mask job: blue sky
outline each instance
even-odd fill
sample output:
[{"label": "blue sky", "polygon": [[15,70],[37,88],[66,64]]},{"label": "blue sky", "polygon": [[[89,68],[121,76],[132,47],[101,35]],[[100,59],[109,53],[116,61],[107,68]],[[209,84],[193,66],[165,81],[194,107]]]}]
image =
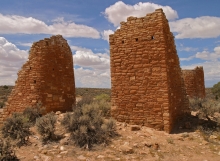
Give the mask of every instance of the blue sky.
[{"label": "blue sky", "polygon": [[205,81],[206,87],[210,87],[214,84],[220,81],[220,12],[219,8],[220,4],[220,0],[214,0],[210,1],[206,0],[158,0],[146,1],[128,0],[124,1],[108,0],[86,0],[82,1],[78,0],[18,0],[2,0],[0,6],[0,85],[13,85],[17,77],[17,73],[20,69],[23,63],[26,62],[30,48],[32,43],[53,35],[60,34],[68,41],[73,53],[75,77],[77,87],[85,87],[110,88],[109,53],[108,35],[114,32],[120,25],[120,21],[125,21],[128,16],[142,17],[158,8],[163,8],[169,22],[171,31],[174,33],[176,46],[180,60],[181,67],[184,69],[192,69],[198,66],[203,66],[205,73]]}]

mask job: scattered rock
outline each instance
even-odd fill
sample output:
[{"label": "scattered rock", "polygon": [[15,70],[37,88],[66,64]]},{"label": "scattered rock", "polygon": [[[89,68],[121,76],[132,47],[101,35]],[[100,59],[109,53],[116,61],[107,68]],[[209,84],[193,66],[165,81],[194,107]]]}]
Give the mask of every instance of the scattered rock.
[{"label": "scattered rock", "polygon": [[54,114],[59,115],[62,113],[59,111],[58,111]]},{"label": "scattered rock", "polygon": [[99,155],[98,154],[97,159],[104,159],[104,156],[103,155]]},{"label": "scattered rock", "polygon": [[143,142],[143,145],[149,147],[150,148],[153,144],[149,142]]},{"label": "scattered rock", "polygon": [[68,151],[63,151],[59,153],[62,155],[67,155],[68,153]]},{"label": "scattered rock", "polygon": [[77,157],[77,159],[82,160],[87,160],[85,159],[87,158],[82,155],[81,155]]},{"label": "scattered rock", "polygon": [[39,155],[42,160],[43,161],[52,161],[52,157],[50,156],[45,155],[43,154],[39,154]]},{"label": "scattered rock", "polygon": [[217,136],[213,135],[212,135],[208,138],[213,139],[217,139]]},{"label": "scattered rock", "polygon": [[132,148],[133,147],[131,147],[127,145],[122,145],[121,147],[120,145],[120,150],[125,154],[132,154],[134,152]]},{"label": "scattered rock", "polygon": [[157,143],[156,142],[153,146],[154,151],[155,150],[158,150],[159,148],[159,144]]},{"label": "scattered rock", "polygon": [[66,150],[65,149],[64,146],[61,146],[60,149],[62,151]]},{"label": "scattered rock", "polygon": [[131,127],[131,131],[139,131],[140,129],[141,128],[137,125],[132,125]]}]

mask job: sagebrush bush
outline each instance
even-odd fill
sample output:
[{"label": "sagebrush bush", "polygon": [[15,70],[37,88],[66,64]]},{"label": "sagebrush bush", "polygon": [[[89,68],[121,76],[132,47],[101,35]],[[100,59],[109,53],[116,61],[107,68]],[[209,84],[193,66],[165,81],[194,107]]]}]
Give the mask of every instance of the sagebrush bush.
[{"label": "sagebrush bush", "polygon": [[111,105],[110,107],[110,102],[106,102],[108,101],[101,99],[103,100],[95,101],[94,103],[95,107],[96,105],[97,107],[101,112],[104,117],[110,117],[110,111]]},{"label": "sagebrush bush", "polygon": [[208,118],[206,119],[210,120],[210,116],[213,116],[215,112],[220,112],[220,107],[218,103],[218,102],[212,100],[197,98],[193,98],[195,99],[190,99],[189,101],[191,110],[193,111],[197,111],[198,113],[198,117],[202,119],[203,118]]},{"label": "sagebrush bush", "polygon": [[110,96],[107,94],[99,94],[101,95],[97,95],[95,98],[95,100],[101,101],[102,100],[107,101],[105,102],[110,102]]},{"label": "sagebrush bush", "polygon": [[27,143],[30,135],[31,135],[31,132],[29,128],[30,128],[30,124],[28,123],[28,119],[21,114],[23,113],[14,113],[13,112],[12,117],[7,118],[7,119],[4,123],[1,130],[2,133],[4,138],[5,138],[9,137],[14,140],[17,140],[17,145],[19,146],[23,145]]},{"label": "sagebrush bush", "polygon": [[77,102],[77,107],[81,107],[86,104],[89,104],[93,102],[93,97],[90,95],[83,95],[80,101]]},{"label": "sagebrush bush", "polygon": [[0,161],[17,161],[19,160],[15,154],[15,152],[12,146],[9,141],[10,140],[6,140],[0,139]]},{"label": "sagebrush bush", "polygon": [[71,133],[71,137],[74,141],[77,146],[84,147],[88,147],[89,149],[95,144],[107,143],[111,137],[116,136],[115,123],[112,119],[108,120],[104,120],[102,113],[97,104],[98,103],[93,103],[89,105],[87,103],[80,108],[78,108],[78,107],[74,109],[73,113],[67,113],[61,123],[62,125],[66,127],[67,131]]},{"label": "sagebrush bush", "polygon": [[212,92],[215,96],[215,97],[217,100],[220,96],[220,82],[219,82],[212,87]]},{"label": "sagebrush bush", "polygon": [[37,118],[36,122],[35,126],[36,125],[37,130],[41,136],[43,141],[45,142],[48,141],[54,140],[56,139],[55,130],[55,124],[57,119],[55,114],[52,112],[50,113],[49,113],[39,118]]},{"label": "sagebrush bush", "polygon": [[41,117],[43,112],[44,112],[44,108],[40,107],[43,105],[40,103],[36,104],[35,106],[31,107],[27,107],[23,112],[24,116],[29,120],[29,124],[30,122],[33,126],[35,123],[37,118]]}]

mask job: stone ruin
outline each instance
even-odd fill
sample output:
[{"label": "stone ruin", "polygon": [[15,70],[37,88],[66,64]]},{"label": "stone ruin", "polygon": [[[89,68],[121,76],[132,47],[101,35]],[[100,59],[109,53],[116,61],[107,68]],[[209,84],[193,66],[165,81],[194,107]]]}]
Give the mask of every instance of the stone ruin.
[{"label": "stone ruin", "polygon": [[196,68],[192,70],[182,70],[182,73],[186,88],[186,91],[190,98],[196,98],[194,97],[201,98],[205,98],[205,91],[204,74],[203,67],[201,66]]},{"label": "stone ruin", "polygon": [[61,35],[57,35],[34,43],[33,44],[30,50],[28,61],[24,64],[22,68],[18,73],[18,78],[15,85],[14,89],[12,91],[4,108],[0,109],[0,125],[12,112],[22,112],[26,107],[30,107],[35,105],[40,102],[45,109],[45,112],[58,111],[70,111],[75,103],[75,86],[73,66],[73,59],[71,50],[67,42]]},{"label": "stone ruin", "polygon": [[175,121],[185,113],[189,111],[189,104],[186,92],[179,61],[174,41],[174,37],[170,30],[168,22],[162,9],[158,9],[152,13],[140,18],[134,17],[128,17],[126,22],[121,22],[121,27],[112,34],[109,38],[110,47],[111,79],[111,101],[112,105],[111,110],[112,117],[119,121],[124,122],[143,125],[157,129],[164,130],[169,133],[171,131]]}]

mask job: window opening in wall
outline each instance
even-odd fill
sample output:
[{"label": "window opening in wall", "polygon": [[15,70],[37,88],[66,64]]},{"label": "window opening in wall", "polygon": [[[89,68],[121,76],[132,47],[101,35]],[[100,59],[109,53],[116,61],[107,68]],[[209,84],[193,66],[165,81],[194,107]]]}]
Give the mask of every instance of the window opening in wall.
[{"label": "window opening in wall", "polygon": [[30,66],[30,71],[32,69]]},{"label": "window opening in wall", "polygon": [[36,80],[34,80],[34,83],[36,83]]},{"label": "window opening in wall", "polygon": [[138,39],[138,38],[135,39],[137,43]]},{"label": "window opening in wall", "polygon": [[53,70],[54,72],[54,67]]},{"label": "window opening in wall", "polygon": [[154,38],[155,40],[154,36],[151,36],[152,41]]},{"label": "window opening in wall", "polygon": [[122,40],[122,44],[124,44],[124,40]]},{"label": "window opening in wall", "polygon": [[48,42],[46,42],[47,47],[48,46]]}]

